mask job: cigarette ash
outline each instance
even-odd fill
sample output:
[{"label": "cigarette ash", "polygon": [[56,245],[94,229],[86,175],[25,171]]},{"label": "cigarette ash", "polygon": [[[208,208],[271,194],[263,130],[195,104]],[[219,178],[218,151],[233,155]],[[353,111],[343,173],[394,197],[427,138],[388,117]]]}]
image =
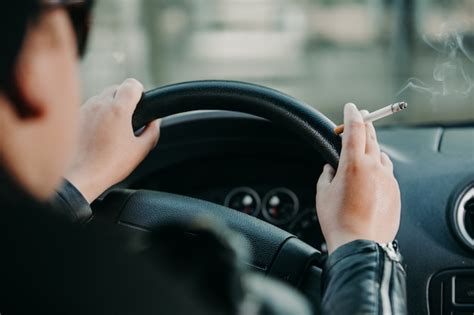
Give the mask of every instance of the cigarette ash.
[{"label": "cigarette ash", "polygon": [[474,84],[471,75],[473,74],[466,70],[466,63],[469,69],[474,63],[474,56],[465,45],[465,38],[459,26],[448,23],[444,23],[441,28],[441,32],[431,40],[425,35],[422,37],[424,42],[438,53],[438,58],[433,73],[433,82],[429,84],[417,78],[410,78],[402,89],[397,94],[398,98],[410,91],[422,93],[430,97],[431,105],[437,105],[450,99],[457,101],[472,102],[474,95]]}]

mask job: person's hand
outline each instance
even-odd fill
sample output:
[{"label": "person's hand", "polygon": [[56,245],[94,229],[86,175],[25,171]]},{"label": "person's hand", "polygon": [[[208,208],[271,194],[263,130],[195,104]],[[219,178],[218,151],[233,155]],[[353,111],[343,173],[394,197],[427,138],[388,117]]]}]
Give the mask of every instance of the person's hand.
[{"label": "person's hand", "polygon": [[80,133],[79,148],[69,172],[66,177],[83,195],[91,203],[107,189],[126,178],[156,145],[159,139],[160,129],[160,120],[156,121],[149,124],[140,136],[135,136],[132,126],[132,116],[137,104],[142,96],[143,88],[142,84],[133,79],[127,79],[119,86],[114,86],[107,89],[101,94],[92,98],[85,103],[81,109],[80,120]]},{"label": "person's hand", "polygon": [[325,166],[317,185],[316,208],[322,230],[327,242],[329,254],[340,246],[358,239],[372,240],[381,243],[387,243],[393,241],[399,228],[401,205],[399,186],[393,174],[393,165],[390,159],[385,153],[381,153],[372,123],[364,123],[362,115],[354,104],[346,104],[344,112],[344,120],[345,130],[343,135],[341,156],[337,172],[329,165]]}]

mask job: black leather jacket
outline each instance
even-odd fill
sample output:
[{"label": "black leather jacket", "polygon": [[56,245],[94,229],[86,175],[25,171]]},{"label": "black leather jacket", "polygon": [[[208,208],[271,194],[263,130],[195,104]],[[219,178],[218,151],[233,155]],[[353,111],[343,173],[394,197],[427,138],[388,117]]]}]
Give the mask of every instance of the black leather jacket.
[{"label": "black leather jacket", "polygon": [[372,241],[358,240],[342,246],[329,256],[323,274],[324,292],[322,304],[324,314],[407,314],[405,279],[406,275],[401,263],[401,258],[396,245],[380,245]]},{"label": "black leather jacket", "polygon": [[[206,258],[194,257],[195,261],[189,264],[190,272],[176,272],[163,258],[169,251],[154,247],[152,255],[161,256],[159,261],[150,259],[150,255],[137,252],[116,244],[126,244],[130,241],[105,227],[78,226],[77,222],[88,222],[92,215],[91,209],[74,186],[66,182],[52,202],[53,206],[40,209],[32,202],[25,202],[26,196],[19,198],[17,190],[5,189],[5,185],[0,185],[1,214],[0,221],[0,245],[2,252],[0,263],[0,314],[50,313],[56,314],[147,314],[151,313],[168,314],[240,314],[244,315],[261,314],[406,314],[405,273],[400,262],[401,258],[396,248],[380,245],[371,241],[359,240],[342,246],[328,257],[323,272],[321,310],[314,310],[302,295],[280,283],[234,266],[229,266],[229,270],[221,274],[206,270],[207,262],[199,263]],[[54,214],[50,216],[37,212],[47,209]],[[64,219],[77,223],[70,225]],[[58,220],[57,214],[64,217]]]}]

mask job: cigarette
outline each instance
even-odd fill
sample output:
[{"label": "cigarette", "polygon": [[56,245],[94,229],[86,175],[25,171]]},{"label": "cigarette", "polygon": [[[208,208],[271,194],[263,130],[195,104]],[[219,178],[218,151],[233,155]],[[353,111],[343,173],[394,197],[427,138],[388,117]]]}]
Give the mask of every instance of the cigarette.
[{"label": "cigarette", "polygon": [[[407,108],[408,104],[405,102],[396,102],[398,103],[391,104],[387,106],[368,114],[364,115],[363,119],[365,123],[366,122],[373,122],[379,120],[383,118],[391,115],[395,113],[400,112]],[[338,125],[334,130],[334,132],[338,135],[342,134],[344,131],[344,125]]]}]

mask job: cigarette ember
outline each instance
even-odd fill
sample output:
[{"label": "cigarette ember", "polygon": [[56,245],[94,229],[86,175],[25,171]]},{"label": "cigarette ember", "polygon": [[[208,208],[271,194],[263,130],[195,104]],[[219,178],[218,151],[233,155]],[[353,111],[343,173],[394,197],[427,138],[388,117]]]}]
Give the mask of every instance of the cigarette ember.
[{"label": "cigarette ember", "polygon": [[[364,118],[364,122],[372,122],[376,121],[393,114],[405,110],[408,106],[409,105],[405,102],[397,102],[384,107],[371,113],[364,115],[363,120]],[[342,134],[344,131],[344,125],[338,125],[334,130],[337,135]]]}]

